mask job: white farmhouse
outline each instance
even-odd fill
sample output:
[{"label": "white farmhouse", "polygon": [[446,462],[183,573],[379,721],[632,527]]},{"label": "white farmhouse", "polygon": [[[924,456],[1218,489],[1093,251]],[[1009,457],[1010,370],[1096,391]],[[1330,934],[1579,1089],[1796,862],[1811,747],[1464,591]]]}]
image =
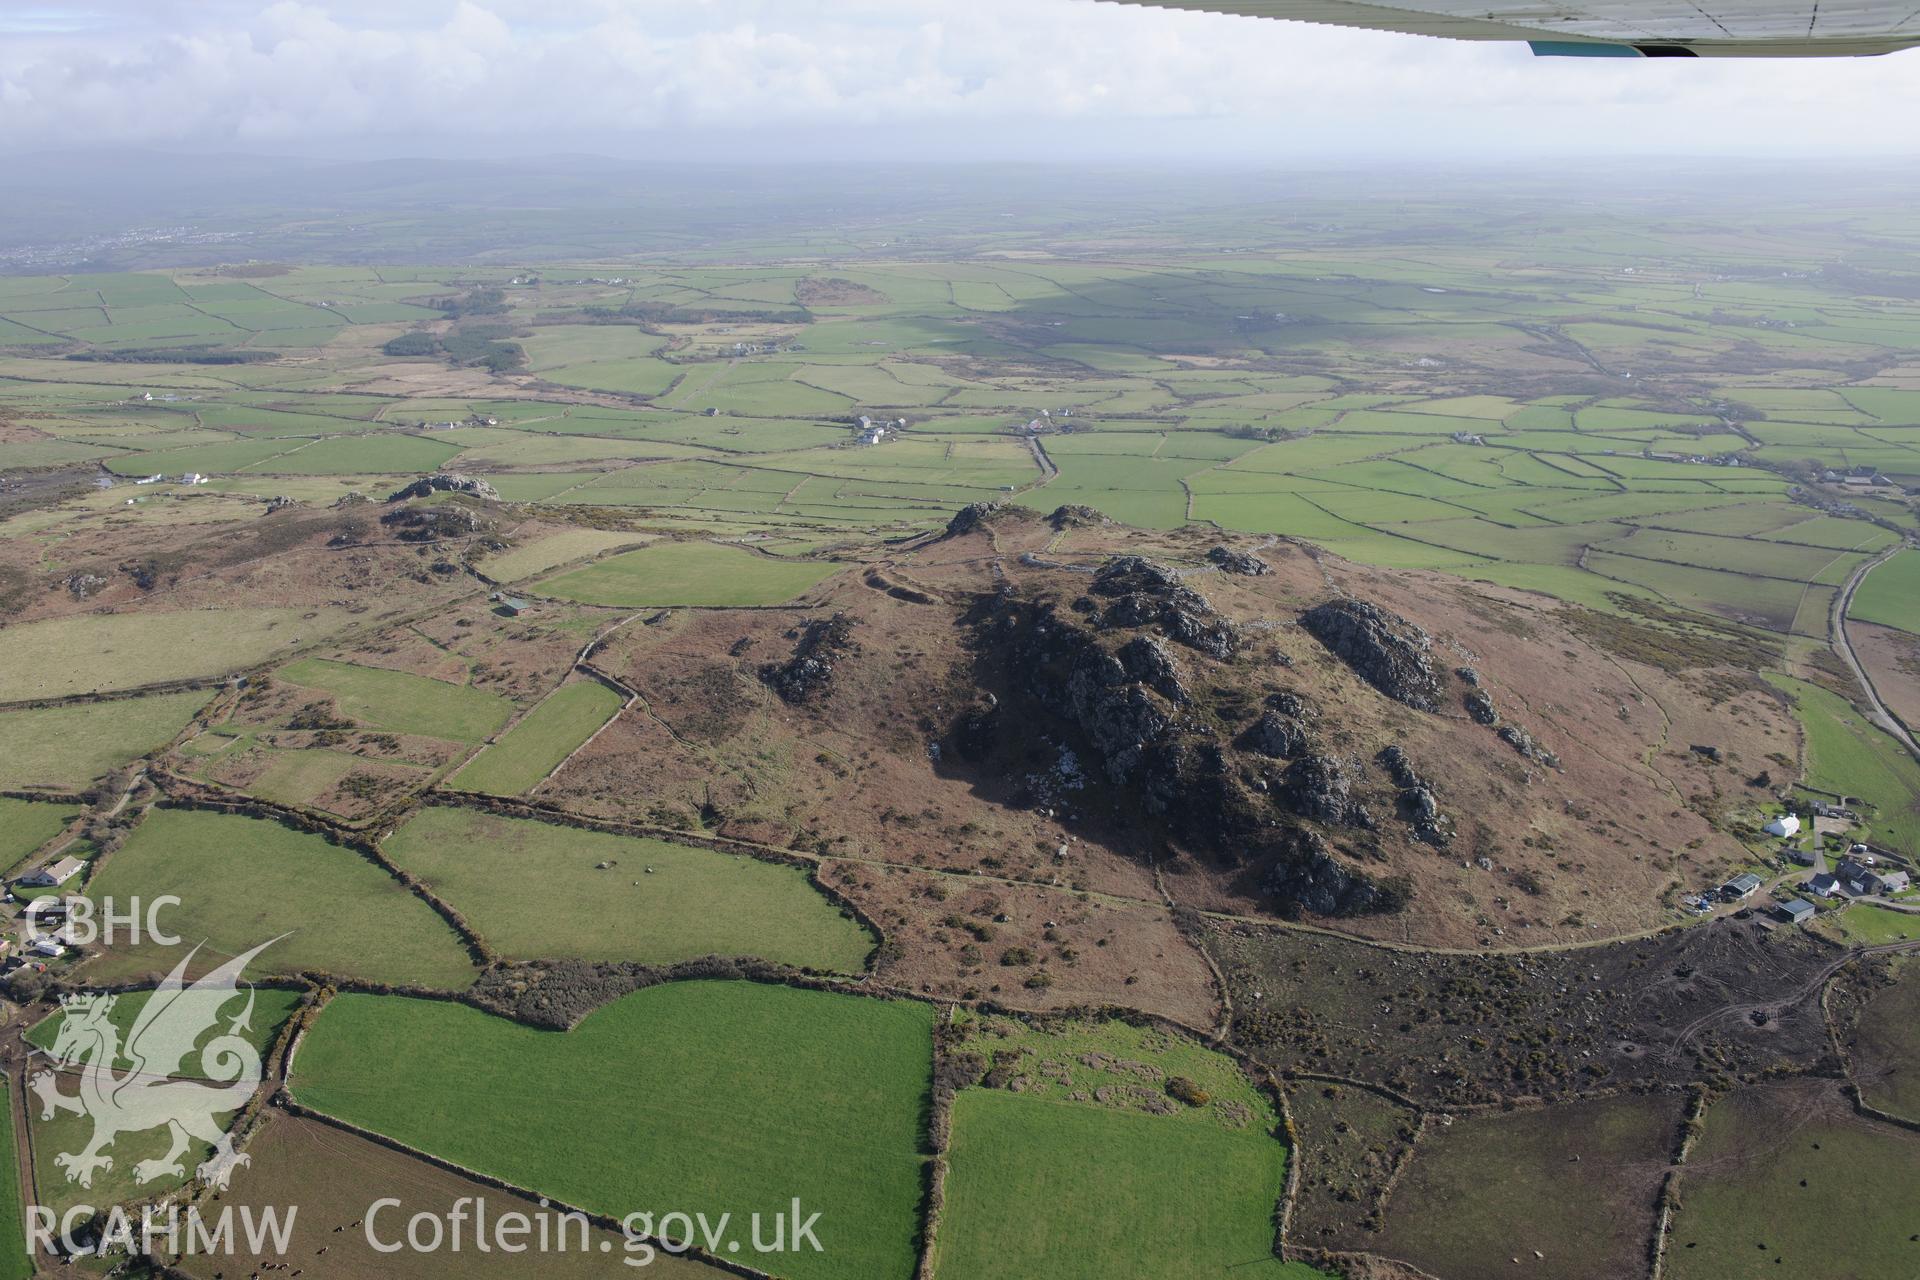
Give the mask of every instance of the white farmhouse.
[{"label": "white farmhouse", "polygon": [[33,870],[22,876],[17,883],[28,887],[51,887],[60,885],[73,878],[84,866],[81,860],[68,856],[50,864]]}]

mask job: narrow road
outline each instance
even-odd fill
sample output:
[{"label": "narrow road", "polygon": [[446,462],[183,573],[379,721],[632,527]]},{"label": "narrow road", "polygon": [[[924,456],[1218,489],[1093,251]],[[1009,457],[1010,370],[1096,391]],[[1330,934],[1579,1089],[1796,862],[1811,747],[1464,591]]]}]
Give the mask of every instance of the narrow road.
[{"label": "narrow road", "polygon": [[1043,487],[1057,477],[1058,471],[1038,437],[1030,437],[1026,440],[1035,464],[1041,472],[1041,479],[1030,487],[1035,488]]},{"label": "narrow road", "polygon": [[1830,615],[1831,646],[1846,663],[1865,692],[1870,704],[1871,718],[1905,747],[1916,759],[1920,759],[1920,747],[1901,721],[1886,707],[1872,681],[1858,659],[1846,630],[1846,616],[1857,589],[1868,573],[1905,548],[1905,543],[1897,543],[1855,570],[1835,599]]}]

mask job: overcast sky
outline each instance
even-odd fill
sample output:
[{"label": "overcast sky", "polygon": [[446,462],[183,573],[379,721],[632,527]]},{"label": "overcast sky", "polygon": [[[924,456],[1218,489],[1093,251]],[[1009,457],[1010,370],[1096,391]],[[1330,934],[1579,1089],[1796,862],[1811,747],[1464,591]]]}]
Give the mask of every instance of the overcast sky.
[{"label": "overcast sky", "polygon": [[1068,0],[99,0],[76,3],[0,0],[0,150],[53,152],[88,146],[374,155],[575,152],[690,158],[1244,159],[1257,164],[1304,157],[1419,153],[1438,159],[1509,154],[1913,154],[1920,134],[1920,50],[1884,58],[1789,61],[1534,59],[1523,45],[1481,45]]}]

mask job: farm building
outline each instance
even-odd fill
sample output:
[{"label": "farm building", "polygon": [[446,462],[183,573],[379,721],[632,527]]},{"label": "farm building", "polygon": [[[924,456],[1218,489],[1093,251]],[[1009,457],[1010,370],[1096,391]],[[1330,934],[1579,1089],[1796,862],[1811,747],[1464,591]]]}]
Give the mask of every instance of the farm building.
[{"label": "farm building", "polygon": [[1801,826],[1799,818],[1792,814],[1785,814],[1768,823],[1763,829],[1767,834],[1783,838],[1790,838],[1799,833]]},{"label": "farm building", "polygon": [[20,878],[18,883],[30,887],[51,887],[60,885],[73,878],[85,865],[80,859],[68,856],[48,865],[36,868]]},{"label": "farm building", "polygon": [[1720,893],[1723,898],[1730,901],[1739,901],[1750,897],[1760,888],[1762,881],[1758,875],[1748,872],[1736,876],[1721,887]]},{"label": "farm building", "polygon": [[1910,887],[1910,874],[1904,870],[1882,867],[1869,858],[1850,856],[1841,860],[1835,869],[1839,882],[1848,892],[1858,896],[1903,892]]},{"label": "farm building", "polygon": [[75,925],[69,922],[49,931],[32,933],[28,939],[35,942],[47,942],[66,950],[80,946],[79,932]]},{"label": "farm building", "polygon": [[517,617],[526,612],[531,606],[525,600],[496,592],[491,598],[499,611],[510,617]]},{"label": "farm building", "polygon": [[1777,904],[1776,911],[1786,923],[1798,925],[1808,923],[1816,913],[1814,905],[1800,898],[1791,898]]},{"label": "farm building", "polygon": [[1830,872],[1823,872],[1809,878],[1803,885],[1805,891],[1819,896],[1828,897],[1834,896],[1839,888],[1839,881],[1837,876]]},{"label": "farm building", "polygon": [[1909,873],[1903,870],[1883,869],[1875,874],[1870,881],[1873,891],[1889,895],[1904,892],[1909,888],[1911,882]]},{"label": "farm building", "polygon": [[1813,866],[1817,860],[1817,855],[1813,850],[1801,847],[1795,847],[1788,852],[1792,861],[1802,866]]}]

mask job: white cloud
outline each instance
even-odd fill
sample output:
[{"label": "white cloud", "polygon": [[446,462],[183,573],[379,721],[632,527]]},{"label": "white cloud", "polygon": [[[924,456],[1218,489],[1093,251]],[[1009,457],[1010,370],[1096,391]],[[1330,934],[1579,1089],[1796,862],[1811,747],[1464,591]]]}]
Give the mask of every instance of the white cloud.
[{"label": "white cloud", "polygon": [[474,136],[511,149],[577,150],[623,137],[733,138],[760,128],[851,154],[866,140],[897,155],[918,145],[1024,155],[1074,144],[1107,155],[1200,147],[1264,157],[1351,147],[1431,154],[1773,151],[1856,153],[1909,149],[1920,122],[1920,52],[1882,59],[1782,62],[1534,59],[1523,49],[1058,0],[440,0],[427,3],[98,0],[90,4],[39,4],[0,19],[0,146],[15,150],[134,144],[291,148],[369,138]]}]

